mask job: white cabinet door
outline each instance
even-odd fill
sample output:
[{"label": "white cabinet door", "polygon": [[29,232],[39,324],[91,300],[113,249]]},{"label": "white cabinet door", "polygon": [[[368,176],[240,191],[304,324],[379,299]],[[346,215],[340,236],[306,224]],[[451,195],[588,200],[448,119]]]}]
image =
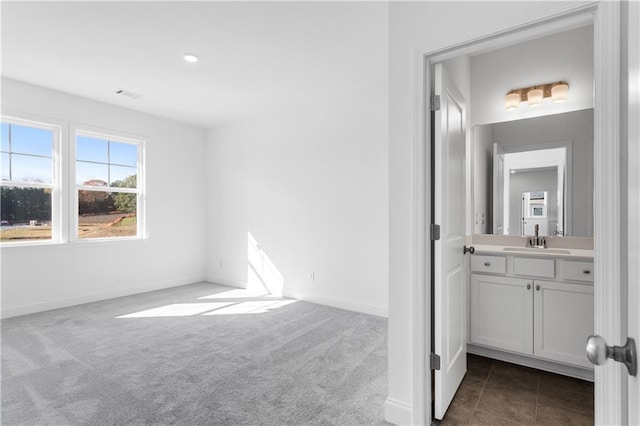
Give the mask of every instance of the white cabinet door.
[{"label": "white cabinet door", "polygon": [[472,343],[528,354],[533,354],[533,280],[515,278],[473,274],[471,278],[471,339]]},{"label": "white cabinet door", "polygon": [[586,357],[585,348],[586,340],[594,331],[594,309],[593,286],[587,285],[561,283],[535,280],[534,303],[534,355],[561,362],[587,367],[593,367]]}]

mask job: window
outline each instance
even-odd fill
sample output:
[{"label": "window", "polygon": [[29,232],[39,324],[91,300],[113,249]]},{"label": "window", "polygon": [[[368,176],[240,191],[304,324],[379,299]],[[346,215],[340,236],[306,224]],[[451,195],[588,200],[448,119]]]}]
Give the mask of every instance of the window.
[{"label": "window", "polygon": [[29,244],[56,243],[113,239],[134,239],[143,237],[143,211],[144,205],[143,178],[144,141],[85,128],[77,129],[73,125],[71,134],[66,132],[68,123],[54,121],[45,123],[14,117],[3,116],[1,121],[0,176],[0,242],[3,246]]},{"label": "window", "polygon": [[0,151],[1,163],[0,242],[18,242],[51,241],[57,239],[59,229],[56,212],[59,201],[56,188],[59,187],[57,168],[57,156],[59,136],[59,128],[34,123],[2,119],[1,127],[1,147]]},{"label": "window", "polygon": [[141,143],[137,141],[126,140],[93,133],[78,131],[76,135],[75,146],[75,199],[77,223],[76,232],[77,239],[128,237],[135,237],[141,235],[141,229],[139,221],[142,191],[140,183]]}]

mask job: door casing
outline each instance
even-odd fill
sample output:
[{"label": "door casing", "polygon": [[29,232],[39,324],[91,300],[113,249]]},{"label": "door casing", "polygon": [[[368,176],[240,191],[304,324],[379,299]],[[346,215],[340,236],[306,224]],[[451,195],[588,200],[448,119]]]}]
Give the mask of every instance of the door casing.
[{"label": "door casing", "polygon": [[[620,134],[620,3],[603,1],[586,3],[571,3],[550,12],[541,9],[539,16],[528,16],[514,21],[510,29],[498,32],[487,30],[482,35],[434,44],[414,52],[415,74],[414,89],[423,96],[416,96],[413,139],[414,161],[413,191],[414,205],[412,226],[417,237],[412,250],[413,305],[412,344],[412,424],[430,424],[432,419],[428,402],[432,400],[429,369],[429,348],[431,339],[430,282],[432,265],[425,260],[431,258],[427,229],[429,225],[431,207],[430,148],[431,121],[428,106],[431,92],[431,69],[434,64],[457,56],[543,36],[591,20],[594,25],[594,71],[595,89],[594,112],[594,246],[595,257],[594,294],[595,333],[604,337],[609,343],[618,345],[623,343],[622,309],[620,262],[621,251]],[[622,369],[613,361],[595,369],[595,424],[625,424],[627,419],[626,403],[628,396]]]},{"label": "door casing", "polygon": [[[624,7],[622,15],[627,17],[627,22],[622,22],[628,36],[626,72],[628,97],[627,102],[628,112],[623,118],[627,132],[626,137],[628,149],[627,153],[628,193],[627,212],[628,254],[627,276],[628,290],[628,335],[636,340],[636,345],[640,345],[640,266],[637,261],[640,257],[640,224],[637,219],[640,215],[640,124],[637,119],[640,115],[640,2],[627,2],[622,5]],[[628,401],[640,401],[640,376],[628,377]],[[640,424],[640,404],[630,403],[628,407],[629,416],[628,424]]]}]

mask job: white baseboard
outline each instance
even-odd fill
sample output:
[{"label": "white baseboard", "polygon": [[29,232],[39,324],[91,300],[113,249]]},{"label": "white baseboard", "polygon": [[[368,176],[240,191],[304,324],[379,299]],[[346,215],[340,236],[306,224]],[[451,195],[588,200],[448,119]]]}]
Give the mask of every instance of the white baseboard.
[{"label": "white baseboard", "polygon": [[[288,288],[284,288],[281,295],[285,297],[337,308],[357,312],[368,314],[381,317],[388,318],[388,308],[378,307],[345,300],[322,297],[308,294],[298,290]],[[240,288],[246,288],[246,282],[230,278],[219,276],[210,275],[205,278],[209,282]]]},{"label": "white baseboard", "polygon": [[332,307],[381,317],[388,318],[388,308],[373,306],[345,300],[329,298],[306,294],[298,290],[283,288],[283,296],[286,297]]},{"label": "white baseboard", "polygon": [[78,296],[47,300],[23,305],[4,307],[0,310],[0,318],[7,318],[41,312],[88,303],[153,291],[167,288],[180,286],[204,281],[203,277],[199,276],[179,280],[161,281],[153,283],[106,291],[87,294]]},{"label": "white baseboard", "polygon": [[408,425],[412,424],[412,405],[390,398],[387,398],[385,402],[385,420],[390,423],[397,425]]},{"label": "white baseboard", "polygon": [[583,368],[566,365],[518,354],[498,350],[467,343],[467,352],[473,354],[525,366],[589,381],[594,381],[594,374],[593,369]]}]

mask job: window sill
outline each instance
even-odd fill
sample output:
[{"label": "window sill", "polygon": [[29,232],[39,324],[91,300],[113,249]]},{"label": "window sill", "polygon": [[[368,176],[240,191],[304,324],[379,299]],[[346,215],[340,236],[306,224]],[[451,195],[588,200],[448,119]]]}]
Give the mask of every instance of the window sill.
[{"label": "window sill", "polygon": [[122,237],[118,238],[110,238],[88,239],[68,241],[64,242],[50,241],[3,243],[0,244],[0,251],[5,251],[9,252],[59,250],[65,250],[72,249],[76,247],[84,247],[88,248],[113,246],[115,244],[141,244],[148,240],[148,237]]},{"label": "window sill", "polygon": [[38,247],[46,247],[57,246],[65,244],[57,241],[51,240],[41,241],[17,242],[6,242],[0,243],[0,249],[15,248]]},{"label": "window sill", "polygon": [[67,245],[72,246],[77,246],[86,245],[94,247],[104,246],[108,246],[119,243],[130,244],[144,241],[148,239],[148,237],[119,237],[115,238],[90,238],[73,240],[68,242]]}]

